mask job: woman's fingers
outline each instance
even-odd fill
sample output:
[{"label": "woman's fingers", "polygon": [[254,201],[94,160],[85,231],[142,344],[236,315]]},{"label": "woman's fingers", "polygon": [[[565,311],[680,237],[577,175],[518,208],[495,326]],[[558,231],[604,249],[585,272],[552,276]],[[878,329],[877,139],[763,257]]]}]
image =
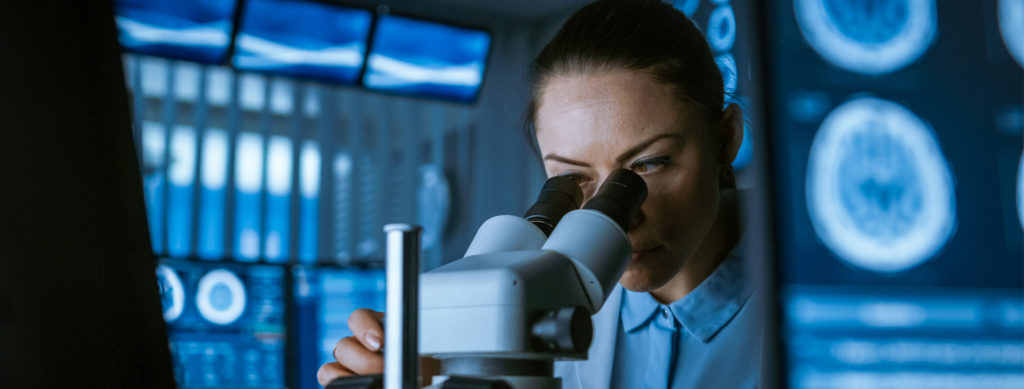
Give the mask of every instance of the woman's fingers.
[{"label": "woman's fingers", "polygon": [[329,383],[338,378],[342,377],[355,375],[356,374],[349,370],[337,362],[333,362],[322,365],[317,372],[317,378],[320,385],[326,387]]},{"label": "woman's fingers", "polygon": [[354,336],[367,350],[374,352],[380,351],[383,343],[383,329],[380,322],[383,318],[383,312],[378,312],[364,308],[360,308],[353,312],[348,319],[348,325]]},{"label": "woman's fingers", "polygon": [[334,353],[335,358],[340,365],[352,372],[359,375],[378,374],[382,373],[384,364],[383,355],[379,353],[368,350],[358,341],[353,337],[346,337],[339,341],[335,348]]}]

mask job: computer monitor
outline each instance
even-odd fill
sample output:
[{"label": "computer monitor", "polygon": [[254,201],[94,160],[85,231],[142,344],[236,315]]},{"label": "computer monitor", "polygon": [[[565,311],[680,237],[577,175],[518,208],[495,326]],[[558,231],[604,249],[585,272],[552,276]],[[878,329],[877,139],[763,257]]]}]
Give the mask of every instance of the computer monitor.
[{"label": "computer monitor", "polygon": [[461,27],[394,15],[380,15],[376,23],[363,81],[367,88],[386,92],[439,98],[467,102],[474,102],[482,84],[491,43],[491,35],[484,30]]},{"label": "computer monitor", "polygon": [[0,2],[3,57],[0,78],[0,115],[4,121],[0,137],[0,301],[0,387],[110,387],[173,388],[174,383],[154,272],[156,264],[148,238],[140,175],[132,139],[131,121],[116,35],[111,1],[80,1],[55,6],[39,2]]},{"label": "computer monitor", "polygon": [[219,64],[224,61],[230,44],[237,4],[238,0],[114,0],[116,19],[121,45],[125,50],[138,53],[188,60],[210,64]]},{"label": "computer monitor", "polygon": [[252,0],[247,2],[241,20],[232,62],[235,67],[242,70],[261,71],[346,84],[357,84],[363,66],[373,15],[369,10],[309,1]]},{"label": "computer monitor", "polygon": [[161,297],[164,319],[167,323],[171,351],[174,359],[176,381],[181,387],[198,388],[261,388],[286,386],[286,280],[287,268],[279,265],[256,265],[162,259],[156,271]]},{"label": "computer monitor", "polygon": [[939,2],[926,0],[857,2],[797,0],[764,4],[764,83],[774,203],[779,314],[783,382],[794,388],[1007,388],[1024,386],[1024,251],[1018,189],[1024,117],[1024,71],[1014,59],[998,22],[1001,8],[1013,2]]}]

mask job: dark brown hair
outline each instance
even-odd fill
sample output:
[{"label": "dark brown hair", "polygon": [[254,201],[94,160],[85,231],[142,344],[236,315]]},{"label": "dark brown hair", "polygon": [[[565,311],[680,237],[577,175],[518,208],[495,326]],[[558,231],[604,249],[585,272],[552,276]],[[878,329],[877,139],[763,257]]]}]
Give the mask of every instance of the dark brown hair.
[{"label": "dark brown hair", "polygon": [[585,6],[569,18],[553,38],[536,57],[530,67],[532,90],[531,100],[526,117],[525,127],[530,143],[535,145],[535,117],[542,88],[553,77],[565,75],[578,75],[596,71],[622,69],[641,71],[653,76],[655,80],[673,87],[679,103],[694,103],[708,111],[712,120],[718,120],[724,105],[723,80],[704,36],[687,16],[662,0],[600,0]]}]

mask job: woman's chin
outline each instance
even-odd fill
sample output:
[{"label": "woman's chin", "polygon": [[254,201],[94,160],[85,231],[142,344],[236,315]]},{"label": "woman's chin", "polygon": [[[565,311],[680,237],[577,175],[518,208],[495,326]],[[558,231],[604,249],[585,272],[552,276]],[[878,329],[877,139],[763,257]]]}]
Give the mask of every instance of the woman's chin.
[{"label": "woman's chin", "polygon": [[633,263],[629,265],[619,281],[622,286],[627,289],[636,292],[647,292],[656,289],[668,282],[671,278],[672,274],[660,274],[647,266],[639,263]]}]

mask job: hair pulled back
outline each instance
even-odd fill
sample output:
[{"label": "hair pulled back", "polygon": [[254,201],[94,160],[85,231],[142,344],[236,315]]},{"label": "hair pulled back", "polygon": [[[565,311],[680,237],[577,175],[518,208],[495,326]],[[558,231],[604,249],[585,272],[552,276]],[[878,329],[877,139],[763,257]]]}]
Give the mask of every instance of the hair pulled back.
[{"label": "hair pulled back", "polygon": [[712,119],[719,119],[724,103],[723,80],[704,36],[687,16],[661,0],[599,0],[584,7],[570,17],[534,60],[530,67],[532,93],[526,120],[526,130],[532,141],[535,137],[535,118],[544,85],[554,77],[580,75],[600,71],[621,69],[645,72],[659,82],[673,87],[678,103],[695,103],[709,112]]}]

